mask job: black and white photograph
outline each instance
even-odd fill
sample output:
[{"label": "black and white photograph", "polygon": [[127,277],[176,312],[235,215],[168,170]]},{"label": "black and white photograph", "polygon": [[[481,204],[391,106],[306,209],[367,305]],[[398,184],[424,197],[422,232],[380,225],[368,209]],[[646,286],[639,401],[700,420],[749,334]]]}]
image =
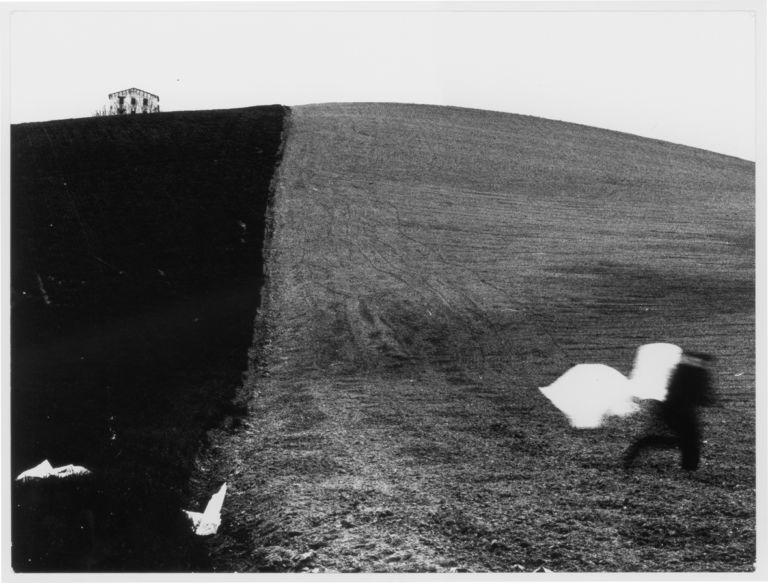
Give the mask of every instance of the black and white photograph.
[{"label": "black and white photograph", "polygon": [[766,7],[763,1],[360,1],[327,2],[2,2],[2,17],[2,580],[183,574],[189,580],[366,576],[569,580],[581,577],[767,577],[765,317]]}]

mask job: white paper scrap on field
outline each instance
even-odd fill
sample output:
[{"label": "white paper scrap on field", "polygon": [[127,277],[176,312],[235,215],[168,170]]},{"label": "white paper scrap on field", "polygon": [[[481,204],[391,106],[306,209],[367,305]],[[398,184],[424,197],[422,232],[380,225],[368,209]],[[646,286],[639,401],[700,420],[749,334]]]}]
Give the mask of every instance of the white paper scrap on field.
[{"label": "white paper scrap on field", "polygon": [[666,397],[668,384],[674,371],[681,359],[683,352],[682,348],[673,344],[665,343],[653,343],[640,346],[636,353],[633,370],[630,374],[630,389],[633,395],[640,399],[652,399],[663,401]]},{"label": "white paper scrap on field", "polygon": [[70,464],[54,468],[47,459],[36,466],[23,472],[17,476],[16,481],[23,481],[52,478],[65,478],[70,476],[85,475],[92,473],[87,468]]},{"label": "white paper scrap on field", "polygon": [[216,534],[221,522],[221,512],[228,484],[224,483],[216,494],[211,497],[203,513],[195,512],[184,510],[185,514],[191,519],[195,534],[204,536]]},{"label": "white paper scrap on field", "polygon": [[551,385],[538,388],[568,419],[571,425],[576,428],[596,428],[602,425],[606,417],[611,416],[625,417],[639,411],[639,404],[634,401],[628,378],[612,367],[601,364],[579,364],[568,370]]}]

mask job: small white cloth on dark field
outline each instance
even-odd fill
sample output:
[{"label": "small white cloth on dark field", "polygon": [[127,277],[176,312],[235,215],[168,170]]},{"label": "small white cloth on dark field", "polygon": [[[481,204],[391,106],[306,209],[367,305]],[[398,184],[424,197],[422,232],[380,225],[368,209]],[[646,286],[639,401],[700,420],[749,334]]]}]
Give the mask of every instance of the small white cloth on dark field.
[{"label": "small white cloth on dark field", "polygon": [[185,513],[191,521],[195,534],[202,536],[212,535],[216,534],[221,523],[221,512],[228,484],[224,483],[216,494],[211,497],[203,513],[184,510]]},{"label": "small white cloth on dark field", "polygon": [[51,478],[65,478],[70,476],[85,475],[92,473],[87,468],[70,464],[54,468],[47,459],[36,466],[23,472],[16,477],[16,481],[20,481],[24,482],[30,480],[35,480]]}]

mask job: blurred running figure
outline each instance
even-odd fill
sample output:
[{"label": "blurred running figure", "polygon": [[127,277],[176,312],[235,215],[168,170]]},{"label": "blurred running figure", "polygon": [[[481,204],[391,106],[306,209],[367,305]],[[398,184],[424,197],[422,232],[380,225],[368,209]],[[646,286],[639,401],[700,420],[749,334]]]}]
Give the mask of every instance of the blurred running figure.
[{"label": "blurred running figure", "polygon": [[686,470],[697,470],[700,460],[701,431],[698,407],[712,405],[714,400],[708,365],[713,359],[710,355],[680,351],[679,359],[670,372],[664,399],[654,400],[651,409],[651,421],[642,436],[635,440],[625,453],[623,459],[625,469],[629,469],[637,456],[644,448],[668,448],[679,447],[681,451],[681,467]]}]

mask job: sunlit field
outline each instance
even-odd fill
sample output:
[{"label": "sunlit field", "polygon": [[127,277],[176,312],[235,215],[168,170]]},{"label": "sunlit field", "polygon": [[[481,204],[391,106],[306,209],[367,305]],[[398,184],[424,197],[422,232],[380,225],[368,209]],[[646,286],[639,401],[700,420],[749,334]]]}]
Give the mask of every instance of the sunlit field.
[{"label": "sunlit field", "polygon": [[[576,125],[500,113],[424,106],[348,104],[300,107],[291,110],[266,243],[267,282],[257,325],[251,372],[243,391],[251,411],[238,430],[217,432],[199,464],[195,482],[199,501],[225,480],[230,486],[221,533],[208,542],[216,570],[377,571],[750,571],[755,561],[754,282],[754,164],[686,147]],[[718,405],[705,411],[703,464],[695,473],[682,471],[676,451],[649,452],[627,473],[621,467],[621,453],[643,426],[643,414],[590,431],[576,431],[538,391],[576,363],[604,363],[628,374],[638,345],[664,341],[713,355]]]}]

